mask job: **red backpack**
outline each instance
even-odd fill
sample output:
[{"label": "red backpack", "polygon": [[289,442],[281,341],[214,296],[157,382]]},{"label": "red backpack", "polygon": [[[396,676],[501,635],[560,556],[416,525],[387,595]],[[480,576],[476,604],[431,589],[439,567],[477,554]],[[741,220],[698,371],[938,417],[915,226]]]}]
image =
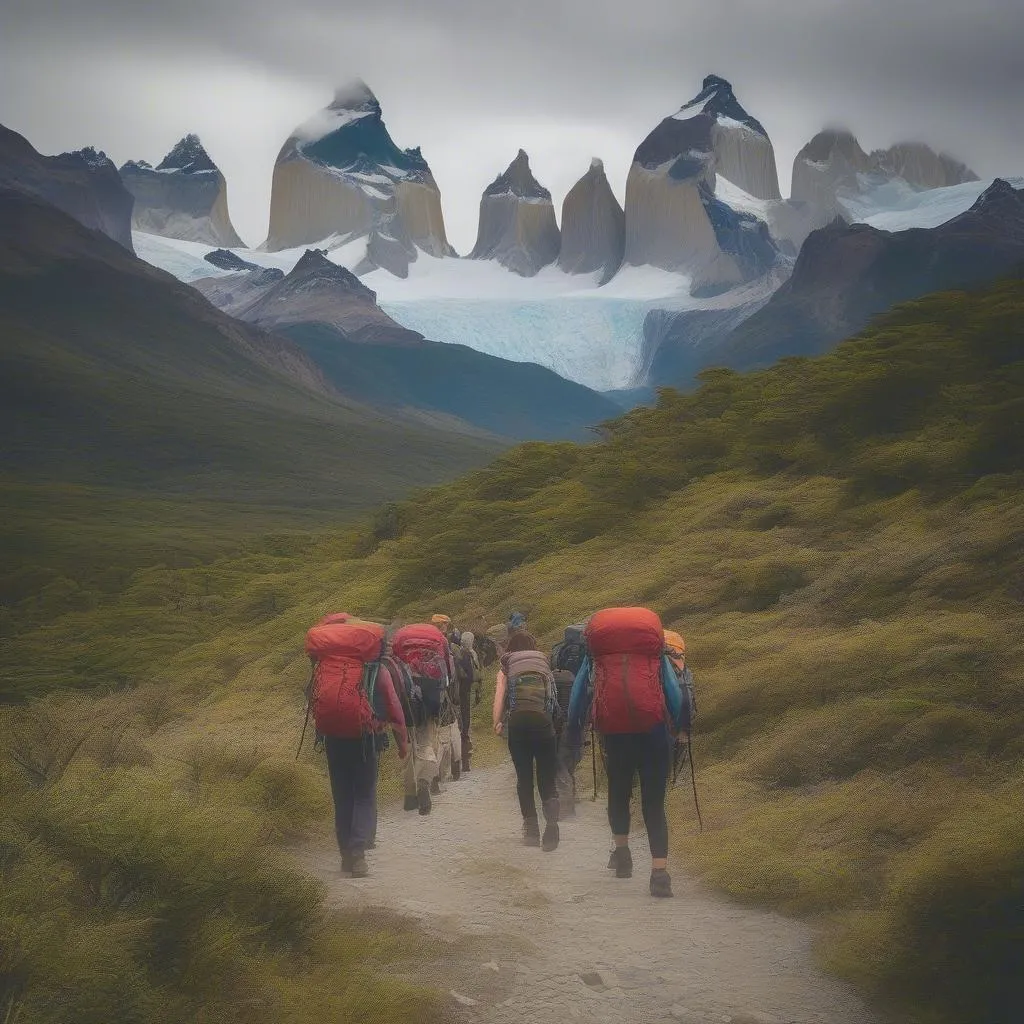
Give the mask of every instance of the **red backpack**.
[{"label": "red backpack", "polygon": [[349,623],[334,622],[318,624],[307,631],[305,649],[314,663],[311,703],[316,731],[323,736],[357,738],[375,730],[377,720],[374,711],[374,686],[385,643],[385,627],[370,623]]},{"label": "red backpack", "polygon": [[448,642],[443,633],[433,624],[419,623],[403,626],[394,633],[391,639],[391,647],[394,657],[407,667],[419,692],[424,715],[429,718],[437,718],[443,715],[451,681]]},{"label": "red backpack", "polygon": [[661,679],[661,659],[664,648],[663,627],[657,614],[645,608],[606,608],[594,614],[586,626],[585,637],[592,664],[592,676],[594,691],[594,725],[603,734],[646,732],[668,719]]}]

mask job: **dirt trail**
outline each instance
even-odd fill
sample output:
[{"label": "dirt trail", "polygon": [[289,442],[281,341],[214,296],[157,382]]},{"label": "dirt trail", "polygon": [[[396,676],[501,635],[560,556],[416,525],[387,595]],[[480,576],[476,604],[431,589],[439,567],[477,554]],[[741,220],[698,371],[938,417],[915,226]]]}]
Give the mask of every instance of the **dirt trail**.
[{"label": "dirt trail", "polygon": [[545,1024],[577,1020],[602,1024],[725,1024],[871,1024],[875,1019],[845,986],[819,972],[812,962],[810,930],[794,921],[727,902],[687,878],[677,864],[672,870],[675,899],[655,900],[648,895],[649,861],[644,841],[634,841],[635,876],[618,881],[606,867],[610,843],[603,806],[588,801],[578,805],[578,817],[563,824],[560,849],[548,854],[521,845],[512,771],[506,768],[474,772],[449,786],[427,817],[390,808],[381,815],[377,850],[370,853],[371,878],[354,881],[340,874],[336,851],[323,849],[309,853],[307,865],[329,884],[332,904],[341,907],[382,907],[412,917],[431,932],[450,938],[470,937],[459,956],[441,962],[432,977],[464,1007],[467,1019],[482,1024]]}]

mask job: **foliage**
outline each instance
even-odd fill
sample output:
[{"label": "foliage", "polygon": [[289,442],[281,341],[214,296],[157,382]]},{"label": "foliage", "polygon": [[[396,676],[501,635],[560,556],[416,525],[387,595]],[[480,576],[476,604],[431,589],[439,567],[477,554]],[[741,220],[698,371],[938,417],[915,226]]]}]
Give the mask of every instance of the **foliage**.
[{"label": "foliage", "polygon": [[[411,621],[441,609],[478,633],[519,607],[546,644],[597,606],[644,602],[687,637],[700,703],[695,750],[706,828],[697,835],[684,790],[672,793],[673,846],[706,878],[733,895],[822,920],[827,961],[920,1024],[993,1024],[1020,1001],[1021,762],[1024,757],[1024,431],[1020,428],[1024,283],[1006,282],[980,293],[940,295],[903,307],[821,360],[791,360],[751,376],[710,370],[693,396],[663,392],[657,405],[608,424],[595,445],[526,444],[462,479],[388,506],[361,527],[219,503],[200,506],[130,500],[110,519],[111,496],[72,494],[67,518],[20,484],[4,535],[34,538],[1,582],[4,691],[8,698],[62,691],[12,712],[0,731],[16,759],[4,769],[4,929],[0,957],[9,1005],[42,1000],[23,1020],[55,1020],[56,996],[91,977],[76,1019],[144,1019],[156,1003],[197,1013],[182,978],[223,976],[265,1001],[250,1019],[303,1019],[301,984],[326,968],[311,952],[318,900],[285,870],[256,909],[252,878],[278,869],[271,844],[300,834],[327,814],[323,769],[310,752],[294,762],[307,669],[299,637],[329,609]],[[182,881],[187,836],[154,842],[173,822],[222,839],[223,851],[195,881]],[[126,883],[114,861],[147,884],[141,906],[82,903],[88,878],[108,900]],[[183,886],[181,916],[201,939],[193,961],[176,947],[168,879]],[[154,935],[173,951],[174,977],[151,973]],[[200,911],[195,891],[224,893],[223,913]],[[202,980],[195,989],[217,1016],[228,1011]],[[328,1006],[355,1006],[351,991],[329,989]],[[267,916],[275,936],[252,930]],[[51,967],[53,949],[74,951]],[[94,806],[96,829],[80,828]],[[384,785],[395,787],[389,754]]]}]

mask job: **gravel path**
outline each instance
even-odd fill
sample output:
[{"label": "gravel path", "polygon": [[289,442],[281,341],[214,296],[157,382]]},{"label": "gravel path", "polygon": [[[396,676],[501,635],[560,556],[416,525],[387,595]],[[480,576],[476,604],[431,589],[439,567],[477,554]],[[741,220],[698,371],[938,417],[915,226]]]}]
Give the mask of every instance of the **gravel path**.
[{"label": "gravel path", "polygon": [[434,963],[432,981],[452,993],[452,1001],[473,1024],[563,1024],[568,1020],[621,1024],[872,1024],[876,1020],[844,985],[820,973],[813,963],[810,931],[799,923],[722,900],[673,868],[674,900],[655,900],[648,895],[649,857],[643,840],[633,840],[635,874],[631,880],[617,880],[606,867],[610,842],[603,806],[588,801],[578,805],[578,817],[563,824],[560,849],[548,854],[521,846],[511,766],[469,773],[436,799],[429,817],[388,808],[381,817],[377,850],[370,854],[371,877],[355,881],[340,874],[336,851],[319,848],[306,856],[307,865],[328,884],[333,906],[382,908],[414,918],[431,933],[460,941],[458,953]]}]

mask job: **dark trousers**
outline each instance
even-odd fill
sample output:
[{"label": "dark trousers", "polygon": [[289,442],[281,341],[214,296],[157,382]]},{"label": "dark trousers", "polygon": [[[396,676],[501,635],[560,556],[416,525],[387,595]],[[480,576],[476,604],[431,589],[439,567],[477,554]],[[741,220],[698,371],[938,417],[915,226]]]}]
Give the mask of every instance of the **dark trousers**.
[{"label": "dark trousers", "polygon": [[468,758],[472,750],[472,744],[470,735],[471,719],[471,695],[467,692],[462,695],[462,699],[458,707],[458,714],[459,724],[462,742],[462,753],[464,758]]},{"label": "dark trousers", "polygon": [[538,724],[531,721],[518,723],[512,718],[508,726],[508,741],[510,754],[517,774],[517,791],[521,811],[524,819],[537,819],[537,810],[534,793],[534,764],[536,764],[537,788],[541,797],[545,820],[551,822],[558,822],[558,798],[556,786],[557,754],[557,743],[552,724],[548,722]]},{"label": "dark trousers", "polygon": [[326,736],[325,747],[335,812],[335,827],[339,851],[363,851],[374,837],[376,831],[377,815],[376,791],[378,767],[377,753],[372,737],[353,739]]},{"label": "dark trousers", "polygon": [[668,830],[665,809],[665,799],[672,756],[672,742],[666,727],[660,726],[653,731],[646,733],[607,734],[603,738],[608,784],[608,817],[613,835],[629,835],[631,812],[630,806],[634,779],[639,774],[642,812],[649,839],[652,858],[665,858],[668,851]]},{"label": "dark trousers", "polygon": [[573,751],[569,741],[568,730],[566,727],[557,740],[556,787],[560,805],[560,818],[575,815],[576,784],[575,773],[576,764]]}]

